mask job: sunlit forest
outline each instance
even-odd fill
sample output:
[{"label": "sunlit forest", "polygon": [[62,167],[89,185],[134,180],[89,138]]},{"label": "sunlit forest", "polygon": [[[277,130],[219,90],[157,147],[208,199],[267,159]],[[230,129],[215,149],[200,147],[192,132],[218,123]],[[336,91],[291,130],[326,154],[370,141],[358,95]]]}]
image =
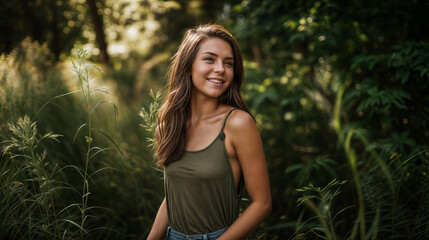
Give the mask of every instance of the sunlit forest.
[{"label": "sunlit forest", "polygon": [[[0,4],[0,239],[146,239],[164,194],[162,172],[153,156],[153,131],[156,113],[166,91],[168,65],[186,30],[199,24],[216,23],[225,26],[237,39],[244,58],[245,76],[242,94],[260,129],[269,171],[273,205],[272,212],[248,239],[427,239],[429,232],[429,3],[425,0],[234,0],[180,0],[172,1],[150,0],[41,0],[9,1]],[[242,209],[250,202],[245,192]]]}]

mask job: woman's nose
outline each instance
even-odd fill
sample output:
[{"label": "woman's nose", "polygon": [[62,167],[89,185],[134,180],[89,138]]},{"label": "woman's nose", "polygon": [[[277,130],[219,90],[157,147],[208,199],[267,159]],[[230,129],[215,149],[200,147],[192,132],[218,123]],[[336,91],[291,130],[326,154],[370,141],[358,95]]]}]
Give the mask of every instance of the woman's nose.
[{"label": "woman's nose", "polygon": [[214,67],[214,72],[223,73],[225,69],[224,70],[224,66],[223,62],[217,62]]}]

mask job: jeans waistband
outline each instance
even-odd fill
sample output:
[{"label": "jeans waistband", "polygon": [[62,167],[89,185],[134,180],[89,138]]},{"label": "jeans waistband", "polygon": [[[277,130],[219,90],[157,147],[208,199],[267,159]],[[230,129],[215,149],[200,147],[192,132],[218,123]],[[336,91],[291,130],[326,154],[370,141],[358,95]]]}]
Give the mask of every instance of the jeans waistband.
[{"label": "jeans waistband", "polygon": [[228,228],[228,227],[210,233],[204,234],[187,235],[177,231],[169,227],[168,226],[167,233],[167,240],[214,240],[221,236]]}]

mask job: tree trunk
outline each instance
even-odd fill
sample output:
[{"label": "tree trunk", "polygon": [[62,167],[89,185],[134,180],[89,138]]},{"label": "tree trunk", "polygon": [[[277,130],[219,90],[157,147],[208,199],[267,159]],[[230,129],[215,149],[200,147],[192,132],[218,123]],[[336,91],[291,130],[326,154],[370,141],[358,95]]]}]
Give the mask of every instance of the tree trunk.
[{"label": "tree trunk", "polygon": [[58,26],[59,16],[58,18],[59,10],[58,12],[55,5],[55,1],[51,6],[51,10],[53,15],[53,19],[51,25],[52,34],[52,39],[51,48],[55,58],[54,61],[57,62],[59,61],[60,54],[62,49],[61,48],[61,36],[60,38],[61,33],[59,28]]},{"label": "tree trunk", "polygon": [[99,15],[97,10],[98,10],[96,5],[95,0],[87,0],[90,9],[90,13],[94,24],[94,29],[96,33],[96,38],[99,46],[100,52],[100,58],[101,62],[107,65],[109,64],[109,57],[107,51],[107,44],[105,40],[104,28],[103,27],[102,16]]},{"label": "tree trunk", "polygon": [[263,62],[261,51],[259,45],[255,43],[252,43],[251,48],[253,55],[254,59],[260,68],[263,68],[264,64],[264,60]]}]

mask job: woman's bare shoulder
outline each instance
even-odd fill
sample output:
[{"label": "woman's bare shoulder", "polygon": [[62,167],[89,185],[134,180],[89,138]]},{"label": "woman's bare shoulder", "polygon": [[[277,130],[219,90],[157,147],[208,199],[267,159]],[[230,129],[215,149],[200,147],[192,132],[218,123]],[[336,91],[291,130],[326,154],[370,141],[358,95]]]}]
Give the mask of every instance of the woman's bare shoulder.
[{"label": "woman's bare shoulder", "polygon": [[242,131],[254,129],[256,128],[256,124],[254,119],[251,114],[243,110],[239,109],[232,111],[228,119],[227,124],[228,129],[232,131]]}]

